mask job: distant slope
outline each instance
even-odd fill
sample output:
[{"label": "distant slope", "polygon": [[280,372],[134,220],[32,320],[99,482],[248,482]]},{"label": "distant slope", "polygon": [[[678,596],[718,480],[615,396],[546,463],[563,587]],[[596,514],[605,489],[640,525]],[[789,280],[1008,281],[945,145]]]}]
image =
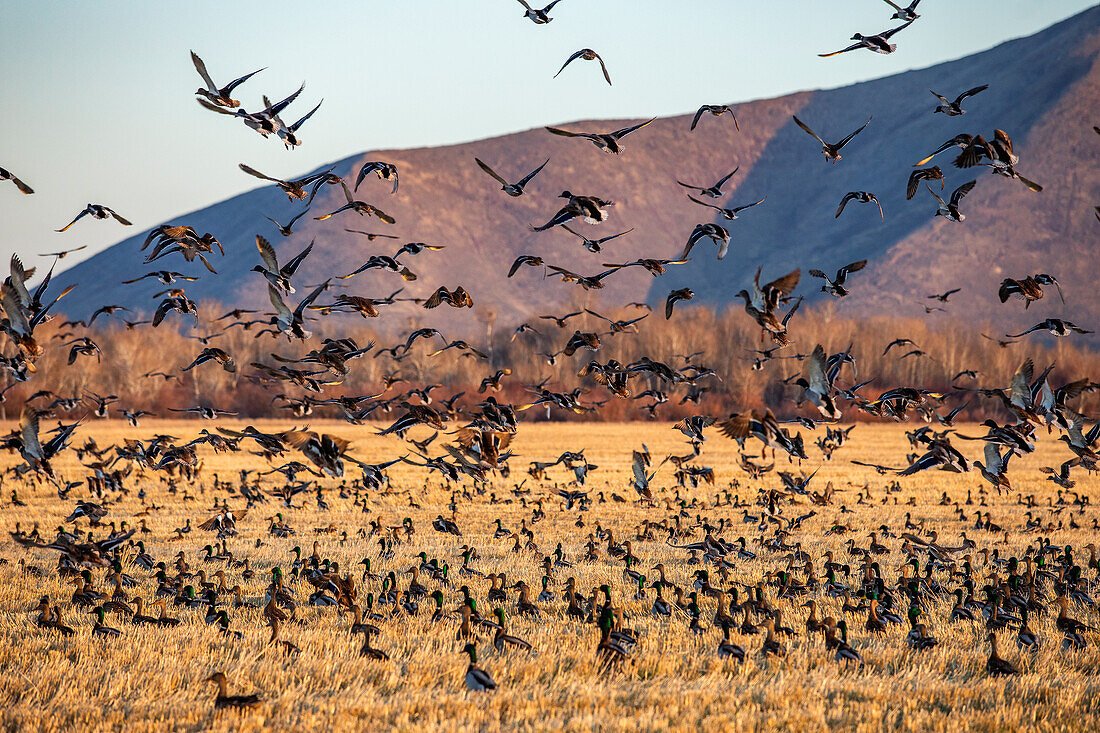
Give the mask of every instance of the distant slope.
[{"label": "distant slope", "polygon": [[[930,292],[962,286],[954,312],[1023,327],[1060,312],[1084,326],[1100,326],[1100,299],[1092,295],[1096,270],[1091,257],[1100,229],[1091,208],[1100,202],[1100,138],[1091,129],[1100,119],[1100,8],[1094,8],[1036,34],[954,62],[847,87],[748,103],[738,106],[739,133],[729,117],[704,117],[695,133],[689,133],[690,115],[661,119],[626,139],[622,156],[609,156],[582,140],[555,137],[539,129],[462,145],[360,154],[335,163],[335,172],[349,180],[368,159],[394,162],[402,173],[397,195],[371,175],[358,194],[398,219],[395,227],[347,213],[321,223],[312,219],[344,203],[339,187],[326,187],[286,240],[263,215],[285,222],[302,208],[271,186],[257,189],[172,221],[214,233],[227,248],[226,258],[214,258],[217,277],[172,257],[150,266],[141,264],[144,231],[57,276],[59,284],[80,283],[62,303],[65,314],[80,319],[107,302],[150,312],[159,283],[124,286],[118,283],[153,269],[173,269],[201,276],[186,289],[195,300],[211,299],[235,306],[267,308],[266,283],[248,268],[258,262],[253,235],[263,233],[286,259],[315,238],[316,247],[295,281],[304,285],[353,270],[372,254],[393,254],[406,240],[445,244],[447,249],[405,258],[420,279],[406,285],[393,273],[370,273],[339,283],[354,294],[381,297],[405,285],[405,295],[425,296],[441,285],[463,285],[505,325],[581,303],[610,310],[631,301],[661,302],[672,288],[691,286],[698,302],[727,303],[761,265],[767,278],[799,266],[832,270],[854,259],[871,259],[870,269],[855,276],[854,295],[843,302],[843,311],[912,313]],[[948,190],[976,176],[980,185],[963,203],[967,221],[958,225],[933,218],[935,203],[923,188],[913,201],[904,201],[905,182],[913,163],[959,132],[991,134],[995,126],[1010,132],[1021,157],[1019,171],[1047,187],[1040,195],[981,169],[959,172],[946,154],[936,160],[948,175]],[[728,257],[719,263],[706,241],[696,248],[691,262],[656,280],[637,267],[609,276],[605,289],[584,294],[576,286],[541,278],[541,270],[526,268],[510,280],[505,277],[512,259],[525,252],[586,275],[599,272],[603,263],[677,255],[695,223],[723,222],[734,236]],[[546,221],[559,206],[562,189],[615,200],[610,220],[598,228],[577,224],[589,235],[635,229],[599,254],[589,254],[564,230],[534,233],[528,225]],[[1041,271],[1057,275],[1068,293],[1066,309],[1048,300],[1024,314],[1018,305],[999,306],[995,290],[1001,278]],[[689,201],[675,179],[706,186],[739,165],[723,204],[745,204],[767,195],[767,201],[731,224]],[[485,312],[457,316],[447,307],[431,313],[408,302],[387,309],[376,324],[383,331],[406,329],[410,322],[448,323],[448,332],[474,332]],[[874,118],[833,167],[820,156],[818,143],[792,124],[792,113],[832,141]],[[473,163],[477,155],[509,179],[518,178],[550,157],[550,163],[519,200],[510,198]],[[930,88],[949,96],[984,82],[991,88],[969,100],[965,117],[936,116]],[[849,189],[874,191],[883,203],[885,222],[873,206],[850,205],[839,220],[832,218],[839,200]],[[631,122],[618,120],[573,123],[569,129],[604,132]],[[401,239],[368,241],[344,227],[396,234]],[[820,283],[805,276],[799,292],[814,293]]]}]

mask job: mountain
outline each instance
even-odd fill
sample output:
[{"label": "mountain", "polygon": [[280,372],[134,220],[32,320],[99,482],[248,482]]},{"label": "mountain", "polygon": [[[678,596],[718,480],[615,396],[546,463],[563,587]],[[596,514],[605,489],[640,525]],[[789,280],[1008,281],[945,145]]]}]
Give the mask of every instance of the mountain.
[{"label": "mountain", "polygon": [[[446,245],[445,250],[401,258],[419,277],[409,284],[393,273],[368,272],[353,279],[332,281],[356,295],[382,297],[405,285],[403,296],[425,297],[440,285],[465,285],[479,308],[459,315],[447,306],[430,312],[406,301],[386,308],[374,324],[381,332],[447,323],[447,334],[473,333],[491,316],[502,326],[583,304],[612,313],[633,300],[659,305],[673,288],[692,287],[696,303],[726,304],[761,266],[768,280],[798,266],[805,270],[799,293],[824,298],[805,268],[831,270],[865,257],[869,267],[851,278],[853,294],[839,303],[839,312],[919,314],[930,293],[961,287],[950,303],[951,312],[1019,331],[1049,316],[1063,316],[1085,327],[1100,327],[1100,299],[1092,295],[1096,268],[1088,265],[1100,228],[1092,209],[1100,200],[1100,137],[1092,129],[1100,103],[1100,8],[1094,8],[1031,36],[949,63],[836,89],[800,93],[736,106],[739,133],[730,117],[704,116],[695,132],[689,132],[691,115],[661,118],[625,139],[622,155],[608,155],[583,140],[552,136],[542,128],[461,145],[363,153],[333,163],[334,172],[351,181],[364,161],[395,162],[402,180],[397,194],[371,174],[357,194],[397,219],[393,226],[348,212],[321,223],[312,219],[345,203],[339,186],[325,186],[290,238],[282,238],[264,215],[285,223],[303,208],[269,185],[172,220],[218,236],[227,254],[212,258],[218,276],[174,256],[145,266],[140,252],[144,231],[55,276],[59,285],[80,284],[61,304],[64,314],[81,319],[106,302],[150,312],[161,284],[148,280],[127,287],[118,283],[154,269],[174,269],[200,277],[185,287],[192,299],[267,309],[266,281],[248,269],[259,262],[253,236],[266,235],[284,262],[313,239],[316,247],[296,276],[300,298],[311,284],[354,270],[372,254],[392,254],[407,240]],[[946,195],[965,180],[977,179],[978,186],[961,203],[967,221],[958,224],[933,216],[937,204],[923,187],[911,202],[903,195],[912,164],[961,131],[992,136],[995,127],[1012,135],[1021,173],[1045,186],[1040,194],[984,168],[956,170],[951,152],[935,159],[947,175]],[[523,268],[512,280],[505,277],[512,260],[524,253],[585,275],[600,273],[602,264],[644,257],[677,257],[694,225],[712,221],[728,226],[733,238],[728,256],[719,262],[709,241],[696,245],[691,262],[655,279],[638,267],[608,276],[603,290],[583,292],[575,285],[542,278],[542,268]],[[594,237],[634,229],[594,255],[563,229],[534,233],[529,225],[547,221],[560,205],[562,189],[614,200],[608,221],[595,228],[580,222],[577,230]],[[1025,313],[1018,302],[1002,306],[995,297],[1000,279],[1048,271],[1058,277],[1068,298],[1064,307],[1054,294]],[[768,199],[730,223],[688,200],[675,179],[707,186],[736,167],[721,204],[727,206]],[[512,181],[551,159],[523,197],[511,199],[473,163],[476,155]],[[819,144],[792,123],[795,114],[826,139],[836,140],[873,118],[833,166],[822,157]],[[967,115],[951,118],[935,113],[931,89],[950,97],[981,83],[990,88],[966,102]],[[877,193],[886,216],[880,221],[873,205],[850,204],[838,220],[833,215],[845,191]],[[564,124],[571,130],[611,131],[637,120],[601,120]],[[396,235],[399,239],[370,241],[344,227]]]}]

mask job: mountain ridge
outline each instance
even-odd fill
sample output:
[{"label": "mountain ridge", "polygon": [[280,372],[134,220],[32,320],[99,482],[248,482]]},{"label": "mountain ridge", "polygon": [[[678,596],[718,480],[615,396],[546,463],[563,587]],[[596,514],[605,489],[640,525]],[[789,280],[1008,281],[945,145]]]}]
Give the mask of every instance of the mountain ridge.
[{"label": "mountain ridge", "polygon": [[[403,295],[425,297],[438,286],[466,285],[479,312],[458,317],[449,308],[427,311],[410,302],[387,307],[370,323],[381,331],[447,323],[449,333],[477,333],[486,318],[507,325],[581,305],[618,313],[618,306],[643,299],[656,307],[673,288],[692,287],[696,303],[726,305],[760,265],[771,278],[799,266],[830,271],[854,259],[870,259],[868,270],[852,276],[853,295],[840,302],[841,313],[897,311],[912,316],[927,293],[957,286],[959,270],[970,270],[958,303],[974,318],[1009,320],[1012,327],[1058,314],[1085,326],[1100,325],[1100,304],[1082,295],[1089,282],[1085,243],[1097,231],[1091,207],[1100,201],[1100,141],[1091,130],[1090,110],[1100,108],[1100,8],[1090,9],[1037,33],[955,61],[829,90],[806,91],[736,105],[740,133],[729,117],[703,117],[696,132],[688,133],[691,114],[662,118],[625,139],[622,156],[609,156],[582,140],[555,137],[538,128],[468,143],[359,153],[326,165],[348,180],[367,159],[393,161],[401,171],[401,189],[391,197],[388,184],[369,176],[357,195],[397,218],[395,226],[345,213],[321,223],[312,219],[343,204],[340,187],[325,186],[290,238],[281,237],[264,215],[285,223],[302,208],[272,186],[262,186],[171,220],[217,235],[227,254],[212,260],[219,276],[172,257],[142,265],[143,231],[54,276],[58,285],[80,284],[58,307],[71,318],[86,318],[97,306],[112,302],[150,313],[160,283],[116,284],[154,269],[170,269],[201,277],[185,288],[194,300],[216,300],[228,307],[268,308],[265,280],[248,270],[259,261],[253,235],[267,236],[284,261],[314,239],[317,246],[296,277],[300,298],[312,283],[352,271],[373,254],[393,254],[406,240],[443,244],[447,249],[402,259],[420,277],[410,284],[391,273],[370,272],[339,284],[358,296],[381,297],[405,286]],[[935,201],[922,189],[907,203],[903,192],[911,164],[960,131],[991,135],[994,126],[1009,130],[1020,156],[1019,171],[1047,187],[1040,195],[982,170],[957,171],[946,154],[936,159],[948,178],[946,192],[975,177],[980,185],[962,203],[968,220],[960,225],[934,219]],[[600,271],[603,263],[678,255],[695,223],[727,223],[732,236],[729,256],[719,263],[709,242],[697,244],[690,262],[655,280],[638,267],[612,274],[602,290],[585,293],[524,267],[512,280],[505,277],[514,257],[528,253],[588,276]],[[606,224],[577,230],[595,237],[635,228],[600,254],[585,253],[574,236],[560,230],[535,234],[528,225],[546,221],[562,202],[555,195],[564,189],[616,200]],[[1048,299],[1024,312],[996,301],[996,282],[1048,270],[1063,280],[1068,306]],[[689,201],[675,179],[706,186],[737,167],[720,205],[767,201],[728,223]],[[844,159],[832,167],[820,157],[818,143],[792,125],[793,113],[827,139],[837,139],[873,116],[871,124],[845,148]],[[550,163],[520,199],[509,198],[472,161],[476,155],[508,179],[520,177],[549,157]],[[967,115],[948,119],[934,114],[929,87],[949,97],[983,82],[991,87],[967,101]],[[846,190],[873,190],[883,203],[885,222],[874,218],[876,207],[850,204],[838,220],[832,214]],[[605,132],[637,119],[563,122],[568,129]],[[393,234],[400,239],[367,241],[344,227]],[[804,274],[800,294],[814,295],[819,283]],[[1057,51],[1057,64],[1041,63]]]}]

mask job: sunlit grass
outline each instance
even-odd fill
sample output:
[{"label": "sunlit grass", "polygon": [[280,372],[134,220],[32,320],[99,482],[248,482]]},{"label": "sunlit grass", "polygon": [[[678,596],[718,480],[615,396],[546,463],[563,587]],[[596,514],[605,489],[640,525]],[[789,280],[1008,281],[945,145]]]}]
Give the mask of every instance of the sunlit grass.
[{"label": "sunlit grass", "polygon": [[[486,636],[479,645],[479,661],[500,686],[490,694],[467,693],[456,618],[432,625],[429,601],[422,600],[419,616],[388,619],[372,643],[390,654],[391,662],[367,662],[357,654],[363,639],[349,635],[350,617],[329,608],[299,607],[300,624],[285,624],[280,637],[301,646],[301,656],[288,659],[272,646],[259,609],[227,609],[243,640],[229,641],[203,621],[200,611],[168,607],[185,622],[174,628],[135,627],[113,616],[106,623],[124,630],[121,640],[92,638],[92,618],[68,602],[73,589],[51,572],[57,552],[23,549],[4,535],[0,571],[0,720],[13,729],[255,730],[356,729],[589,729],[824,730],[839,726],[870,730],[1081,730],[1099,727],[1096,635],[1085,651],[1062,652],[1053,612],[1030,621],[1046,645],[1030,659],[1016,650],[1013,632],[1002,632],[1002,652],[1025,672],[1004,681],[987,677],[983,624],[948,624],[949,600],[933,603],[927,620],[941,645],[929,652],[910,652],[902,626],[876,637],[863,630],[864,615],[849,617],[852,644],[867,661],[863,669],[841,665],[803,625],[808,611],[795,602],[781,601],[784,623],[799,631],[782,659],[760,657],[761,636],[732,636],[749,654],[744,664],[717,659],[718,629],[710,628],[716,601],[700,598],[706,634],[692,635],[683,613],[666,620],[648,614],[655,593],[640,601],[622,579],[623,563],[609,559],[603,542],[597,563],[578,562],[597,523],[633,544],[643,572],[662,561],[672,582],[691,585],[687,552],[634,537],[643,520],[670,521],[683,498],[682,523],[727,520],[726,540],[745,535],[758,559],[737,562],[730,582],[754,584],[787,560],[756,545],[756,525],[741,523],[742,510],[712,504],[726,490],[751,503],[759,486],[778,486],[774,472],[753,483],[736,465],[737,445],[712,433],[697,463],[714,467],[718,485],[676,490],[667,465],[655,479],[656,506],[641,506],[629,485],[631,449],[646,443],[656,456],[687,453],[681,436],[666,424],[524,424],[516,439],[511,478],[494,480],[481,492],[466,484],[451,488],[405,464],[391,468],[392,491],[368,495],[365,511],[337,494],[338,481],[324,480],[329,512],[318,512],[312,493],[299,495],[289,510],[277,500],[253,508],[228,546],[238,558],[250,557],[256,577],[248,582],[228,568],[229,586],[241,583],[246,598],[260,599],[275,564],[289,570],[295,544],[308,556],[317,540],[321,553],[358,578],[361,558],[371,557],[375,573],[404,572],[422,550],[452,566],[452,587],[444,589],[448,610],[458,606],[457,585],[469,584],[487,615],[486,581],[457,577],[461,544],[477,546],[481,572],[506,572],[509,583],[523,579],[538,596],[542,560],[559,542],[576,567],[556,570],[555,602],[544,604],[538,620],[514,613],[514,591],[506,605],[510,632],[533,643],[535,651],[497,653]],[[1095,540],[1092,511],[1073,515],[1081,530],[1069,530],[1070,505],[1051,515],[1045,507],[1058,491],[1036,468],[1066,460],[1064,445],[1044,436],[1037,453],[1013,463],[1011,497],[984,492],[977,472],[961,476],[932,472],[902,479],[900,492],[886,493],[887,478],[847,462],[852,458],[900,466],[908,449],[901,427],[860,425],[830,462],[812,448],[803,470],[819,469],[810,490],[822,490],[830,480],[841,491],[830,507],[787,506],[785,516],[818,512],[788,538],[813,556],[818,575],[826,549],[855,566],[844,550],[848,538],[866,547],[869,532],[884,523],[900,535],[905,514],[939,532],[941,544],[958,545],[962,533],[1003,556],[1021,555],[1040,535],[1022,533],[1024,507],[1016,504],[1016,493],[1034,494],[1053,543],[1074,545],[1079,563],[1089,559],[1083,545]],[[203,448],[203,480],[169,494],[160,475],[132,476],[104,522],[146,519],[149,554],[168,563],[182,549],[194,571],[224,567],[199,560],[212,535],[196,530],[177,542],[173,529],[209,518],[215,498],[243,507],[242,498],[211,490],[213,474],[236,483],[239,468],[267,468],[263,460],[247,453],[216,455]],[[572,574],[582,595],[606,582],[640,640],[631,660],[617,674],[601,675],[594,661],[597,630],[565,617],[561,586]],[[597,499],[588,512],[564,511],[552,490],[573,477],[559,465],[544,482],[526,480],[527,507],[510,491],[526,478],[526,463],[581,449],[596,469],[585,488]],[[10,477],[2,487],[28,504],[0,508],[6,529],[34,525],[49,539],[86,488],[61,502],[49,485],[17,485]],[[76,446],[92,435],[100,445],[165,432],[187,441],[207,422],[147,423],[137,430],[114,421],[93,423],[77,434]],[[401,455],[409,446],[366,427],[313,425],[353,439],[353,454],[371,463]],[[260,692],[265,703],[249,711],[213,713],[214,686],[203,680],[216,669],[230,676],[230,694]],[[377,538],[356,535],[374,518],[394,527],[410,516],[417,531],[390,559],[379,559]],[[68,639],[34,626],[34,607],[44,593],[60,605],[77,634]],[[512,540],[492,538],[495,518],[516,531],[526,519],[541,553],[512,554]],[[457,489],[459,538],[432,531],[431,520],[443,513]],[[889,586],[898,576],[901,540],[879,536],[893,552],[878,559]],[[297,533],[287,540],[268,536],[265,518],[280,510]],[[1009,531],[1009,538],[973,529],[979,509]],[[80,469],[70,449],[55,464],[60,475],[76,478]],[[155,583],[137,566],[128,569],[144,583],[131,591],[151,601]],[[818,616],[839,616],[841,602],[820,595]],[[139,518],[138,487],[161,509]],[[48,572],[44,579],[20,574],[20,557]],[[938,502],[944,491],[963,506],[966,520]],[[837,520],[858,530],[844,537],[823,534]],[[1097,481],[1079,472],[1077,491],[1092,495]],[[533,500],[544,498],[545,520],[532,525]],[[348,532],[348,540],[313,530],[331,525]],[[973,553],[978,583],[992,570]],[[358,583],[359,598],[378,590],[379,582]],[[1077,606],[1075,616],[1096,624],[1096,612]],[[290,422],[259,423],[261,429],[289,428]],[[300,601],[313,589],[303,581],[297,589]],[[980,442],[962,448],[977,458]],[[857,504],[866,483],[871,499]]]}]

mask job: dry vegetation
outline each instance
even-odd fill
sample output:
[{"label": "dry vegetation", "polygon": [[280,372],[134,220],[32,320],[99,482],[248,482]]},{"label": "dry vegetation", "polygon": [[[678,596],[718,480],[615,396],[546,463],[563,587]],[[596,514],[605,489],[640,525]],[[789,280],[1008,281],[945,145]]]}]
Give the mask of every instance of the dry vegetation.
[{"label": "dry vegetation", "polygon": [[[154,332],[145,327],[129,330],[115,322],[103,318],[86,334],[101,347],[101,358],[80,356],[72,367],[68,367],[69,348],[63,344],[85,331],[59,322],[44,324],[40,341],[45,349],[33,381],[15,385],[0,408],[20,404],[33,392],[44,389],[69,398],[94,393],[119,396],[119,407],[167,414],[165,409],[209,405],[251,416],[290,416],[272,396],[280,392],[294,399],[377,394],[384,375],[398,375],[418,386],[442,384],[437,395],[466,392],[459,405],[478,403],[477,389],[483,377],[505,367],[512,369],[499,400],[521,405],[533,395],[523,387],[553,375],[553,390],[585,389],[581,401],[592,405],[611,396],[591,378],[576,373],[593,358],[605,362],[613,357],[626,365],[645,355],[677,367],[703,343],[742,345],[730,351],[706,351],[693,357],[693,363],[714,369],[718,379],[704,376],[697,385],[706,389],[698,406],[679,402],[689,389],[644,376],[630,382],[633,396],[653,388],[667,393],[670,401],[659,408],[658,417],[674,419],[693,414],[725,415],[733,404],[739,411],[767,406],[781,415],[792,414],[791,403],[798,391],[781,380],[803,370],[803,362],[790,358],[821,342],[830,354],[851,347],[861,379],[876,378],[860,393],[869,399],[899,384],[940,391],[961,387],[997,387],[1029,356],[1040,371],[1048,362],[1057,364],[1051,378],[1055,384],[1100,372],[1098,353],[1058,338],[1049,346],[1037,335],[999,349],[981,334],[1001,335],[1001,329],[960,323],[944,312],[925,319],[888,317],[856,319],[837,315],[832,307],[802,308],[795,322],[798,349],[781,350],[761,369],[753,369],[754,349],[768,349],[775,344],[760,339],[760,330],[739,306],[720,310],[679,304],[671,322],[656,312],[637,326],[638,333],[607,334],[608,324],[583,313],[560,329],[548,320],[529,320],[541,333],[524,333],[511,342],[512,330],[492,329],[493,312],[479,309],[476,315],[486,328],[478,337],[463,336],[490,358],[477,360],[454,351],[428,356],[445,344],[438,338],[420,339],[398,360],[379,350],[403,342],[407,334],[382,336],[364,321],[324,319],[310,323],[316,337],[309,344],[290,344],[284,339],[254,338],[253,333],[215,320],[227,310],[211,303],[200,306],[200,321],[172,316]],[[348,362],[348,374],[339,378],[329,373],[322,380],[333,383],[320,393],[309,393],[285,381],[260,383],[253,362],[279,367],[272,354],[298,359],[324,337],[352,337],[362,346],[375,341],[377,347],[365,357]],[[598,411],[579,418],[613,421],[647,419],[642,407],[653,400],[611,399]],[[225,330],[209,342],[232,355],[238,370],[229,374],[213,362],[180,372],[205,346],[194,338]],[[600,352],[580,350],[572,357],[558,356],[552,366],[544,355],[558,353],[575,330],[601,332]],[[564,309],[571,312],[589,307],[611,318],[629,320],[645,313],[634,309],[602,309],[593,294]],[[993,401],[972,400],[961,417],[979,420],[998,413]],[[1088,415],[1100,405],[1100,393],[1085,393],[1078,409]],[[883,354],[884,345],[903,336],[914,341]],[[335,407],[315,407],[317,416],[339,417]],[[400,383],[379,401],[397,397],[409,384]],[[979,377],[952,379],[962,370],[977,370]],[[150,372],[168,372],[175,379],[139,376]],[[568,413],[557,412],[555,419],[578,419]],[[454,338],[449,327],[440,325],[445,337]],[[409,332],[424,324],[410,321]],[[904,356],[915,349],[926,355]]]},{"label": "dry vegetation", "polygon": [[[802,600],[776,600],[774,584],[765,593],[799,635],[786,640],[786,658],[760,656],[761,636],[732,635],[748,652],[744,664],[716,658],[715,600],[701,597],[703,635],[692,634],[683,612],[666,619],[650,615],[654,592],[637,601],[622,577],[623,564],[601,551],[597,562],[580,562],[586,538],[601,524],[620,542],[633,538],[643,520],[673,522],[676,496],[684,500],[680,520],[700,539],[697,519],[733,522],[720,533],[729,541],[743,534],[758,558],[738,561],[722,587],[760,582],[769,571],[787,567],[786,553],[765,550],[755,525],[740,522],[744,511],[758,515],[757,489],[780,485],[774,472],[752,482],[737,466],[737,444],[712,433],[698,462],[715,468],[717,485],[675,489],[667,464],[655,480],[656,505],[639,505],[629,485],[631,449],[646,443],[656,456],[685,453],[682,437],[665,423],[525,425],[516,438],[512,476],[484,486],[447,486],[406,464],[391,468],[392,490],[341,499],[334,479],[323,480],[329,511],[318,511],[313,494],[301,494],[289,510],[276,499],[253,507],[227,545],[237,558],[250,558],[257,577],[242,582],[239,569],[226,569],[230,585],[241,582],[247,600],[260,601],[273,565],[290,571],[292,546],[312,547],[357,577],[367,556],[378,573],[408,570],[421,550],[451,565],[453,585],[443,589],[448,610],[458,606],[457,585],[468,582],[485,614],[487,582],[457,576],[459,546],[469,542],[482,556],[471,565],[540,588],[540,562],[559,542],[576,567],[555,569],[555,602],[542,603],[538,620],[514,613],[515,591],[507,603],[510,631],[534,644],[535,651],[498,653],[483,639],[479,660],[500,686],[494,693],[467,692],[455,618],[431,624],[430,600],[422,600],[420,615],[387,618],[374,645],[390,653],[389,663],[363,660],[348,617],[332,608],[299,607],[300,624],[287,624],[280,635],[302,649],[290,659],[270,645],[260,609],[227,609],[244,639],[233,642],[205,623],[199,610],[168,607],[184,621],[176,628],[137,627],[112,616],[106,622],[123,630],[122,639],[93,638],[92,617],[68,602],[74,588],[53,573],[55,551],[23,548],[4,535],[0,576],[0,718],[9,729],[257,730],[354,729],[552,729],[865,730],[1082,730],[1100,727],[1097,634],[1089,634],[1086,650],[1062,652],[1053,612],[1030,620],[1044,647],[1033,657],[1016,650],[1014,631],[1002,631],[1002,652],[1025,672],[1007,680],[987,676],[983,622],[948,623],[950,598],[930,603],[927,619],[940,643],[933,651],[910,652],[902,625],[876,636],[863,630],[865,613],[849,617],[853,645],[867,662],[863,669],[836,663],[819,635],[805,633]],[[998,555],[1022,557],[1041,539],[1074,546],[1078,563],[1086,564],[1096,510],[1049,503],[1064,496],[1036,469],[1064,461],[1069,452],[1051,437],[1013,467],[1011,496],[985,490],[977,473],[957,475],[932,471],[899,479],[900,490],[887,492],[889,478],[849,463],[852,458],[898,465],[909,448],[899,425],[861,425],[829,462],[813,450],[803,470],[820,469],[810,489],[838,488],[831,506],[814,507],[803,497],[783,510],[787,517],[818,511],[786,540],[809,553],[820,576],[823,551],[832,550],[855,570],[850,583],[856,586],[859,560],[844,553],[848,538],[866,548],[870,531],[882,525],[901,535],[906,511],[948,545],[959,545],[962,533]],[[214,537],[196,529],[177,542],[173,529],[211,517],[215,498],[240,508],[245,501],[213,486],[214,474],[235,485],[238,469],[264,465],[249,453],[216,455],[204,449],[200,479],[169,494],[161,473],[131,477],[103,522],[147,522],[146,549],[160,561],[183,551],[194,571],[226,567],[200,561],[202,547]],[[565,618],[561,583],[572,574],[582,593],[607,582],[639,640],[632,657],[617,674],[601,675],[594,661],[597,629]],[[595,469],[585,487],[595,500],[587,511],[564,511],[552,489],[572,477],[559,465],[541,482],[526,480],[524,498],[512,494],[525,464],[582,448]],[[53,487],[9,481],[3,485],[27,505],[0,507],[6,530],[38,524],[48,542],[86,487],[75,488],[68,501],[59,501]],[[151,423],[133,429],[113,420],[91,423],[77,434],[74,446],[93,436],[101,446],[164,432],[189,440],[201,426],[195,422]],[[372,463],[402,454],[406,445],[367,426],[313,425],[354,440],[351,453]],[[663,561],[671,582],[691,585],[687,551],[669,548],[662,533],[633,544],[644,572]],[[230,693],[260,692],[265,701],[253,711],[213,713],[214,686],[203,681],[215,669],[230,675]],[[394,527],[409,516],[416,530],[389,559],[379,558],[377,538],[356,536],[373,519]],[[61,605],[76,634],[69,639],[35,626],[35,607],[43,593]],[[532,527],[539,552],[511,553],[512,540],[492,538],[497,517],[509,528]],[[891,588],[904,561],[900,538],[880,536],[892,552],[877,559]],[[433,531],[430,522],[447,509],[456,490],[461,538]],[[1027,534],[1018,494],[1034,495],[1045,529]],[[284,539],[269,536],[265,519],[280,510],[296,534]],[[58,474],[72,479],[84,474],[71,449],[54,461]],[[1006,572],[971,552],[976,584]],[[128,566],[140,584],[127,592],[151,599],[155,585],[147,571]],[[974,530],[977,511],[986,511],[1009,535]],[[841,601],[816,593],[822,615],[839,616]],[[1091,498],[1097,482],[1081,470],[1076,491]],[[45,579],[21,574],[20,558],[45,570]],[[1073,606],[1073,615],[1096,625],[1096,610]],[[837,521],[854,527],[847,536],[824,534]],[[358,582],[359,597],[378,592],[379,582]],[[545,520],[531,523],[536,499],[544,499]],[[725,504],[725,493],[748,503],[744,510]],[[101,569],[94,570],[98,588],[111,593]],[[144,513],[138,489],[159,509]],[[347,542],[316,528],[347,530]],[[303,581],[296,590],[302,602],[313,588]],[[954,502],[974,505],[939,505],[943,492]],[[976,458],[980,442],[962,448]],[[953,589],[959,581],[936,575]]]}]

